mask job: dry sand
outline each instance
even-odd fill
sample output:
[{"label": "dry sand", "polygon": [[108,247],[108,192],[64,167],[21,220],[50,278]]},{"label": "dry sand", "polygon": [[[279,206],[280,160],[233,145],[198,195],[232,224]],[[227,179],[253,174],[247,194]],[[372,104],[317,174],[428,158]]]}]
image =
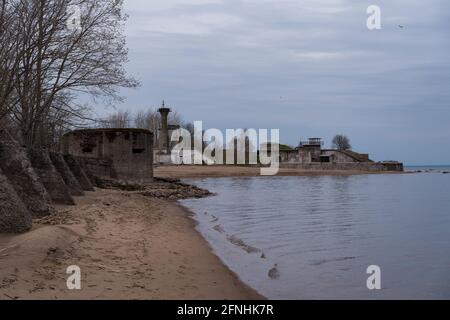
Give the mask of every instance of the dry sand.
[{"label": "dry sand", "polygon": [[[32,231],[25,234],[12,236],[0,235],[0,299],[261,299],[261,296],[238,280],[236,276],[223,265],[196,230],[194,222],[187,211],[172,202],[147,197],[131,192],[108,190],[97,190],[77,199],[77,207],[59,207],[57,214],[39,222]],[[82,291],[68,291],[66,284],[67,277],[66,268],[72,265],[79,265],[82,273]]]},{"label": "dry sand", "polygon": [[[155,176],[163,178],[177,178],[175,179],[218,177],[254,177],[261,176],[260,168],[244,166],[187,166],[162,166],[155,168]],[[290,168],[280,168],[278,176],[303,176],[342,175],[380,174],[399,174],[402,172],[385,172],[363,171],[338,170],[328,171],[315,171]]]}]

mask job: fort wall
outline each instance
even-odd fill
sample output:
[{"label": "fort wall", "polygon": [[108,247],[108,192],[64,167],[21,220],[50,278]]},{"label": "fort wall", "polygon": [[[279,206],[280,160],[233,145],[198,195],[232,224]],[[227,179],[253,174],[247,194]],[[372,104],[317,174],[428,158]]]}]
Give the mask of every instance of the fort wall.
[{"label": "fort wall", "polygon": [[71,132],[65,135],[63,139],[63,153],[82,159],[91,172],[101,177],[114,178],[123,180],[150,181],[153,179],[153,135],[150,131],[142,129],[90,129],[86,130],[79,130]]}]

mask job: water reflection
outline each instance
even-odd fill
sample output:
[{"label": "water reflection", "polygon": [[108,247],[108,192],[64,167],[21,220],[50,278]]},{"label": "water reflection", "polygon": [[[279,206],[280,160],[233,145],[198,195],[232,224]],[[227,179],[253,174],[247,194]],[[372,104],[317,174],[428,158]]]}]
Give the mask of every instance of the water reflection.
[{"label": "water reflection", "polygon": [[[197,214],[201,232],[224,262],[244,280],[270,298],[300,299],[305,298],[338,299],[357,298],[367,299],[386,298],[450,298],[450,278],[448,271],[450,264],[450,232],[450,200],[446,190],[450,190],[450,177],[443,175],[364,175],[358,176],[302,177],[208,179],[189,181],[217,193],[217,197],[182,201]],[[371,292],[366,289],[366,268],[373,264],[381,265],[383,273],[383,291]],[[277,281],[268,279],[267,271],[278,263],[281,276]],[[260,249],[250,254],[246,248]]]}]

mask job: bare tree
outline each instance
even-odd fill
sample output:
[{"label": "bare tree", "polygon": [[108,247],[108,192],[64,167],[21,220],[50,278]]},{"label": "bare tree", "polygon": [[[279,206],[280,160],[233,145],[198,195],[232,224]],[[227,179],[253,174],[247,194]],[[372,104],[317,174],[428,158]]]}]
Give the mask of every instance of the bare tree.
[{"label": "bare tree", "polygon": [[105,120],[100,122],[101,126],[101,127],[112,128],[128,128],[133,127],[133,123],[132,118],[129,112],[127,111],[119,111],[110,116]]},{"label": "bare tree", "polygon": [[23,48],[20,47],[18,22],[16,18],[18,13],[18,5],[9,0],[1,0],[0,3],[0,81],[0,119],[6,120],[2,118],[8,117],[8,115],[13,104],[14,105],[12,96],[14,89],[15,81],[19,73],[19,66],[24,53]]},{"label": "bare tree", "polygon": [[[151,108],[146,111],[140,111],[133,115],[133,113],[127,110],[124,111],[120,110],[112,114],[105,119],[99,120],[94,120],[97,126],[97,127],[116,128],[133,128],[146,129],[152,132],[154,136],[154,146],[158,148],[159,140],[159,131],[161,127],[161,118],[160,113],[155,109]],[[172,125],[189,126],[190,124],[185,123],[183,124],[181,115],[176,110],[170,114],[168,121]],[[192,129],[193,131],[193,124]]]},{"label": "bare tree", "polygon": [[160,114],[155,110],[157,109],[148,109],[148,111],[144,112],[142,111],[137,113],[135,117],[135,126],[138,128],[146,129],[152,131],[154,139],[153,144],[154,146],[158,146],[159,136],[159,130],[161,125],[161,121]]},{"label": "bare tree", "polygon": [[[154,135],[154,146],[158,147],[159,141],[159,131],[161,127],[161,117],[159,113],[156,109],[149,109],[145,112],[141,111],[136,114],[134,118],[134,123],[135,127],[140,128],[146,129],[152,131]],[[169,114],[168,122],[172,125],[178,125],[183,126],[182,117],[178,111],[174,111]]]},{"label": "bare tree", "polygon": [[183,123],[183,119],[181,115],[178,111],[174,110],[169,114],[168,120],[169,124],[174,125],[180,125],[180,127]]},{"label": "bare tree", "polygon": [[[0,0],[11,8],[10,12],[15,23],[11,26],[5,25],[9,31],[16,34],[17,43],[14,52],[16,58],[7,60],[7,69],[13,73],[13,90],[2,84],[0,95],[4,97],[3,91],[9,92],[6,105],[1,99],[2,109],[10,113],[11,118],[21,130],[25,143],[29,145],[47,145],[52,142],[48,139],[48,129],[55,126],[50,121],[56,121],[59,126],[70,127],[77,116],[83,120],[85,110],[76,104],[76,98],[80,93],[89,95],[95,98],[104,98],[113,101],[120,101],[120,97],[117,93],[119,87],[134,87],[139,84],[125,73],[124,65],[127,61],[127,52],[123,30],[126,17],[122,10],[123,0]],[[79,8],[81,13],[79,28],[71,29],[66,26],[72,13],[68,9],[73,6]],[[18,67],[13,63],[20,55]],[[1,36],[8,34],[2,31]],[[3,71],[3,62],[0,62]]]},{"label": "bare tree", "polygon": [[351,146],[349,138],[347,136],[340,134],[334,137],[332,141],[332,148],[339,150],[351,150],[352,147]]}]

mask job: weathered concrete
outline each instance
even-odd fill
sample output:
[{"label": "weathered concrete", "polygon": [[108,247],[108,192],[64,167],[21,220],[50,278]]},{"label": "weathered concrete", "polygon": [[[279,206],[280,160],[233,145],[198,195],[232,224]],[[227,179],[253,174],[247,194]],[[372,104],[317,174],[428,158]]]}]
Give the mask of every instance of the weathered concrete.
[{"label": "weathered concrete", "polygon": [[321,149],[321,144],[311,145],[305,145],[295,150],[280,150],[280,168],[294,168],[304,170],[321,171],[319,170],[332,171],[342,170],[361,171],[392,171],[403,172],[404,170],[403,164],[399,162],[375,162],[371,160],[368,154],[363,154],[348,150]]},{"label": "weathered concrete", "polygon": [[99,172],[111,175],[107,178],[116,178],[122,180],[128,180],[142,182],[150,182],[153,178],[153,136],[152,132],[142,129],[88,129],[74,131],[65,135],[63,141],[63,153],[72,155],[78,158],[96,159],[105,160],[111,162],[113,170],[106,168],[102,163],[90,161],[88,167],[95,175]]},{"label": "weathered concrete", "polygon": [[75,157],[71,155],[67,154],[65,156],[64,154],[64,159],[70,169],[84,191],[95,191],[95,190],[92,184],[84,171]]},{"label": "weathered concrete", "polygon": [[[297,163],[308,164],[317,162],[318,163],[322,162],[323,157],[327,158],[330,163],[341,163],[364,162],[372,162],[367,154],[361,154],[349,151],[329,150],[322,150],[317,149],[316,150],[314,155],[311,148],[303,147],[301,149],[295,150],[286,150],[280,151],[280,163]],[[317,154],[317,150],[321,151]]]},{"label": "weathered concrete", "polygon": [[96,186],[96,180],[94,175],[91,170],[87,167],[86,163],[84,162],[82,158],[78,157],[76,157],[76,159],[78,162],[80,166],[85,173],[89,180],[93,186]]},{"label": "weathered concrete", "polygon": [[111,179],[117,179],[117,174],[116,174],[111,160],[92,158],[76,157],[77,160],[81,167],[85,172],[93,186],[100,188],[104,188],[105,186],[104,181]]},{"label": "weathered concrete", "polygon": [[50,152],[50,158],[54,166],[61,176],[65,183],[69,191],[72,196],[83,196],[84,192],[81,186],[76,178],[66,163],[62,154],[58,153]]},{"label": "weathered concrete", "polygon": [[24,149],[4,131],[0,130],[0,167],[27,208],[31,213],[34,218],[39,218],[50,215],[55,212],[51,204],[51,198],[36,173],[32,167]]},{"label": "weathered concrete", "polygon": [[21,233],[30,230],[32,226],[32,215],[25,206],[25,205],[20,198],[7,178],[0,169],[0,233]]},{"label": "weathered concrete", "polygon": [[403,172],[403,165],[399,163],[395,165],[394,164],[386,165],[384,163],[376,162],[364,162],[342,163],[311,163],[307,164],[290,162],[292,163],[281,163],[279,168],[287,168],[298,169],[308,171],[350,171],[373,172],[394,171]]},{"label": "weathered concrete", "polygon": [[27,152],[29,159],[35,171],[38,175],[43,184],[50,196],[53,202],[57,204],[75,205],[75,201],[70,194],[69,190],[61,176],[54,166],[50,158],[48,151],[41,149],[28,148]]}]

